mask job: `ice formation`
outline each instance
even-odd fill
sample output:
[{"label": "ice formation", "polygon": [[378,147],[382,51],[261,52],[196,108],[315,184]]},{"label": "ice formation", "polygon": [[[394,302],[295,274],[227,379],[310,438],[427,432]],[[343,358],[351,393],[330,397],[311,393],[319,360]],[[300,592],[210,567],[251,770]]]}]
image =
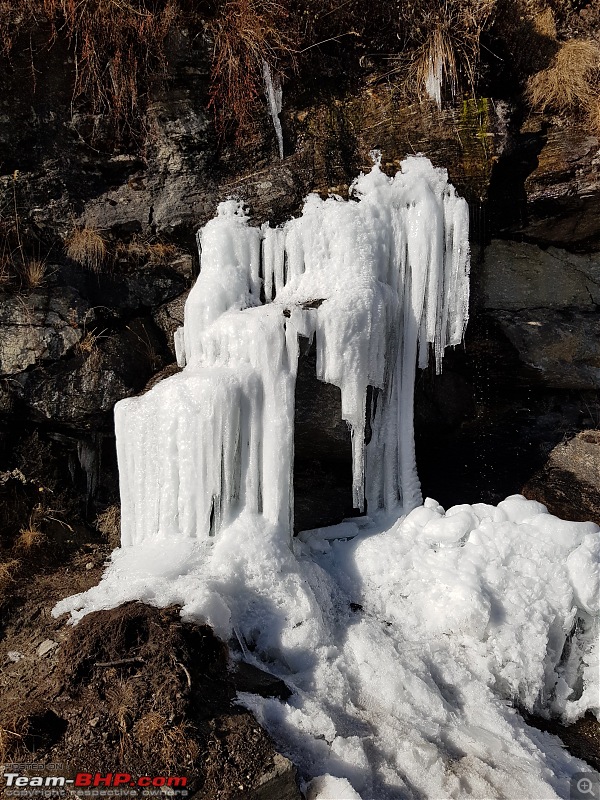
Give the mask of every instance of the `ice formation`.
[{"label": "ice formation", "polygon": [[[444,349],[462,341],[468,310],[468,208],[447,180],[447,173],[422,157],[410,157],[393,178],[386,177],[377,160],[370,173],[361,175],[352,185],[353,200],[308,196],[301,216],[278,228],[250,226],[241,204],[232,200],[220,204],[217,216],[200,231],[201,273],[186,302],[184,327],[176,335],[178,362],[186,368],[140,397],[121,401],[115,409],[122,505],[122,543],[129,546],[151,538],[209,537],[244,509],[290,532],[293,503],[292,492],[294,395],[299,335],[316,337],[318,378],[341,388],[342,415],[351,428],[353,453],[353,498],[357,509],[412,509],[422,501],[413,448],[413,394],[416,365],[426,366],[431,348],[439,371]],[[368,386],[374,390],[370,443],[365,445]]]},{"label": "ice formation", "polygon": [[427,71],[425,81],[425,88],[428,95],[437,105],[440,109],[442,105],[443,62],[439,55],[435,60],[431,59]]},{"label": "ice formation", "polygon": [[280,82],[275,83],[272,76],[272,72],[268,62],[263,60],[263,76],[265,84],[265,92],[270,115],[272,120],[277,140],[280,159],[283,160],[284,155],[283,138],[283,133],[280,118],[280,114],[282,110],[282,88]]},{"label": "ice formation", "polygon": [[[515,495],[497,505],[459,505],[445,510],[430,498],[421,505],[412,437],[412,395],[416,363],[425,364],[432,345],[438,366],[445,346],[461,340],[467,313],[467,221],[465,205],[448,185],[445,173],[421,158],[410,158],[392,180],[377,165],[354,184],[355,202],[309,197],[302,216],[277,229],[250,227],[239,203],[227,202],[201,232],[202,271],[186,305],[185,323],[176,340],[183,372],[162,382],[144,396],[119,403],[116,414],[123,503],[123,539],[98,586],[60,602],[53,614],[71,613],[74,622],[87,613],[136,599],[160,606],[181,604],[183,617],[206,622],[232,646],[234,654],[283,678],[292,692],[287,701],[244,694],[238,698],[271,733],[279,749],[298,765],[309,800],[439,800],[443,798],[568,799],[571,777],[590,768],[567,753],[557,738],[526,725],[518,708],[572,722],[590,709],[599,714],[598,641],[600,530],[595,524],[559,521],[540,504]],[[343,414],[353,432],[355,500],[367,499],[369,514],[327,529],[304,532],[289,542],[294,390],[299,334],[316,336],[319,377],[341,387]],[[373,386],[378,398],[369,445],[364,449],[366,387]]]}]

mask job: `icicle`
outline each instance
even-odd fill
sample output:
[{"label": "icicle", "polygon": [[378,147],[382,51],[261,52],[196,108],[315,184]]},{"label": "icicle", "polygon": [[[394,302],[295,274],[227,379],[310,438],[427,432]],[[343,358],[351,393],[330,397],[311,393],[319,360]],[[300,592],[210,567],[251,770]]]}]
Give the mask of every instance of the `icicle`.
[{"label": "icicle", "polygon": [[435,61],[431,60],[428,67],[428,70],[425,81],[425,88],[428,95],[431,99],[435,101],[440,109],[442,105],[442,98],[441,94],[443,74],[442,61],[440,58],[436,58]]},{"label": "icicle", "polygon": [[263,59],[263,76],[265,83],[265,91],[270,115],[272,119],[277,140],[280,159],[283,160],[284,155],[282,126],[279,116],[282,110],[282,89],[279,81],[274,82],[269,64]]}]

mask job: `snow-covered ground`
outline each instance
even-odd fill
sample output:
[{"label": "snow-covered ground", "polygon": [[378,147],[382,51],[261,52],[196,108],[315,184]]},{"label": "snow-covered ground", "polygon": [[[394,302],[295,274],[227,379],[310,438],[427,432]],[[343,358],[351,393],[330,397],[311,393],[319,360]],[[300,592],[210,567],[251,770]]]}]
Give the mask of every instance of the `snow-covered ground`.
[{"label": "snow-covered ground", "polygon": [[[432,499],[422,503],[414,456],[413,395],[416,364],[425,365],[432,349],[439,369],[445,347],[461,342],[468,311],[468,208],[448,183],[446,172],[417,157],[408,159],[393,179],[384,175],[378,164],[354,183],[354,200],[308,198],[302,216],[277,229],[251,227],[239,201],[227,201],[200,233],[202,272],[186,303],[185,326],[176,336],[181,371],[140,397],[118,403],[116,418],[123,518],[122,541],[98,587],[58,603],[53,613],[71,612],[74,622],[86,613],[136,599],[159,605],[181,604],[183,617],[208,622],[224,640],[235,642],[240,656],[282,677],[293,692],[287,702],[248,695],[239,698],[272,734],[277,746],[299,766],[311,800],[437,800],[462,797],[543,800],[568,797],[570,775],[587,769],[553,738],[526,725],[514,706],[572,721],[598,705],[598,572],[600,533],[594,524],[562,522],[540,505],[515,495],[494,507],[480,504],[443,509]],[[294,394],[299,334],[316,337],[318,378],[341,387],[342,414],[352,431],[355,507],[367,506],[370,515],[291,539]],[[365,442],[367,387],[375,388],[369,442]]]},{"label": "snow-covered ground", "polygon": [[183,617],[207,621],[223,639],[240,642],[241,656],[282,677],[294,692],[287,702],[243,694],[239,702],[250,708],[311,784],[310,799],[369,800],[466,797],[541,800],[569,797],[569,776],[589,768],[567,753],[556,738],[525,725],[513,705],[573,721],[589,708],[598,709],[598,632],[592,617],[598,613],[600,534],[592,523],[564,522],[547,513],[540,504],[515,496],[497,505],[456,506],[446,512],[430,500],[404,518],[377,525],[361,519],[302,535],[292,550],[277,528],[267,526],[261,516],[244,514],[212,540],[153,541],[116,550],[101,585],[59,603],[54,613],[72,612],[74,618],[136,598],[156,605],[181,604]]}]

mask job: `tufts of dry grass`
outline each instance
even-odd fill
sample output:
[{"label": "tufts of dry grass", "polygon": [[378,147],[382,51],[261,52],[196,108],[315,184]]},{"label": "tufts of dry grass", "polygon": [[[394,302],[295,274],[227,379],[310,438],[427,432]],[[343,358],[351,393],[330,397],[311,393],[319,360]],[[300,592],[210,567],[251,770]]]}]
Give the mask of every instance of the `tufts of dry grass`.
[{"label": "tufts of dry grass", "polygon": [[0,562],[0,596],[5,595],[14,581],[14,575],[20,566],[20,561],[17,559],[10,559],[7,561]]},{"label": "tufts of dry grass", "polygon": [[[58,37],[66,38],[71,50],[75,66],[72,104],[81,106],[95,117],[106,117],[116,124],[115,133],[119,134],[140,118],[144,90],[149,80],[165,74],[167,61],[167,39],[175,24],[182,16],[182,1],[177,0],[0,0],[0,54],[9,57],[20,33],[28,30],[42,19],[51,25],[47,47],[50,48]],[[33,57],[43,59],[43,49]]]},{"label": "tufts of dry grass", "polygon": [[43,285],[47,275],[47,270],[45,260],[32,258],[25,261],[19,270],[20,274],[25,285],[29,289],[33,289],[38,288]]},{"label": "tufts of dry grass", "polygon": [[40,527],[41,523],[45,518],[45,510],[41,504],[37,504],[33,509],[30,515],[28,524],[20,529],[19,534],[15,542],[15,550],[18,552],[29,552],[36,548],[44,542],[46,538]]},{"label": "tufts of dry grass", "polygon": [[165,764],[174,767],[178,765],[191,763],[196,759],[199,753],[199,749],[194,732],[188,725],[184,723],[169,725],[168,720],[160,713],[151,711],[140,718],[135,724],[133,731],[135,739],[144,747],[156,748]]},{"label": "tufts of dry grass", "polygon": [[113,504],[107,508],[102,513],[98,515],[95,521],[96,528],[104,535],[111,547],[116,548],[120,546],[120,535],[121,517],[119,505]]},{"label": "tufts of dry grass", "polygon": [[75,228],[67,239],[65,250],[66,254],[70,259],[83,266],[93,271],[98,272],[102,269],[107,257],[107,246],[104,239],[97,229],[86,226]]},{"label": "tufts of dry grass", "polygon": [[562,113],[584,109],[593,114],[598,105],[598,78],[600,74],[600,47],[595,41],[572,39],[562,43],[549,66],[530,77],[527,84],[527,96],[533,107],[542,112],[549,109]]},{"label": "tufts of dry grass", "polygon": [[265,62],[274,72],[281,72],[283,64],[293,65],[295,59],[289,36],[287,20],[288,14],[284,5],[270,0],[226,0],[211,25],[214,44],[212,70],[212,78],[209,107],[213,108],[218,129],[222,134],[232,118],[236,122],[239,136],[248,130],[253,118],[255,100],[264,93],[264,66]]},{"label": "tufts of dry grass", "polygon": [[171,262],[177,253],[177,249],[173,244],[159,243],[149,244],[147,248],[149,263],[153,265],[158,265],[162,266],[167,265]]},{"label": "tufts of dry grass", "polygon": [[440,107],[445,96],[454,98],[460,88],[475,92],[480,52],[480,42],[482,33],[489,25],[496,6],[496,0],[444,0],[440,2],[421,0],[403,8],[400,24],[406,45],[399,54],[392,59],[393,68],[390,74],[401,74],[404,79],[404,87],[407,93],[434,99]]}]

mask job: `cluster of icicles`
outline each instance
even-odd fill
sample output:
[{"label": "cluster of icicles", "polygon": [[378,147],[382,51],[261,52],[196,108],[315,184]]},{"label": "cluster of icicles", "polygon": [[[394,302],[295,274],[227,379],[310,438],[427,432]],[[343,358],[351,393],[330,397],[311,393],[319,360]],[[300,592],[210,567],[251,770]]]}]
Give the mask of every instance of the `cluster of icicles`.
[{"label": "cluster of icicles", "polygon": [[[202,270],[186,302],[184,324],[175,335],[181,372],[164,380],[142,396],[121,401],[115,411],[122,505],[122,544],[131,546],[149,538],[209,537],[243,510],[260,515],[289,534],[293,512],[293,432],[295,384],[300,336],[316,338],[318,378],[341,388],[342,416],[351,428],[353,455],[353,496],[356,509],[412,509],[422,502],[414,455],[413,398],[416,366],[426,367],[431,349],[439,372],[444,348],[462,342],[468,311],[468,208],[447,180],[447,173],[419,156],[407,158],[393,179],[383,174],[377,157],[371,172],[360,175],[351,188],[351,199],[308,197],[301,216],[278,228],[250,226],[241,203],[231,200],[220,204],[217,216],[198,233]],[[368,386],[375,400],[369,404],[371,440],[365,444]]]}]

